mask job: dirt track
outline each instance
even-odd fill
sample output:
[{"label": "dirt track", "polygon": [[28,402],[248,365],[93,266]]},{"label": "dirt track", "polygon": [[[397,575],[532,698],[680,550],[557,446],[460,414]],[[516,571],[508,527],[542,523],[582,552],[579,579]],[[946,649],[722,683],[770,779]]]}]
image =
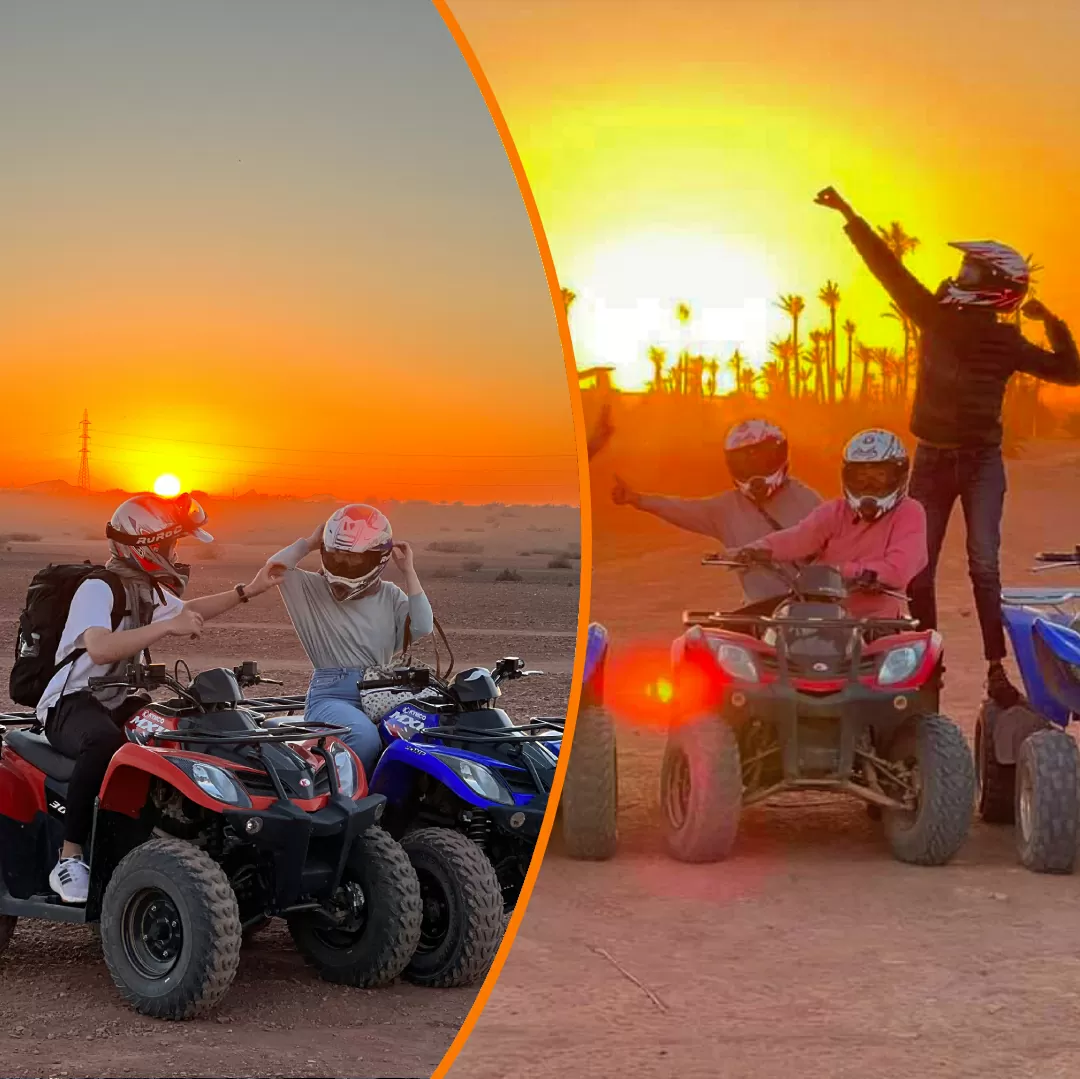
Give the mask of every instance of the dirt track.
[{"label": "dirt track", "polygon": [[[0,1074],[6,1077],[251,1076],[279,1077],[376,1076],[427,1076],[437,1065],[471,1005],[476,989],[427,990],[400,983],[380,991],[349,990],[322,982],[305,967],[282,923],[275,923],[243,953],[239,974],[221,1006],[206,1019],[171,1025],[134,1014],[113,987],[89,929],[22,922],[0,964]],[[435,612],[457,652],[457,668],[516,653],[549,675],[507,687],[504,703],[513,716],[564,715],[572,667],[578,596],[575,570],[527,575],[523,583],[497,584],[474,575],[425,581]],[[262,693],[303,692],[310,670],[278,597],[249,605],[208,625],[194,652],[180,651],[192,670],[257,658],[265,675],[285,681],[285,688],[263,687]],[[0,674],[5,690],[15,622],[30,576],[48,560],[76,560],[100,553],[90,545],[64,549],[48,544],[14,544],[14,551],[0,551]],[[195,564],[192,595],[209,594],[251,577],[257,568],[251,551],[235,548],[227,561]],[[165,647],[153,658],[171,663],[176,656]]]},{"label": "dirt track", "polygon": [[[521,931],[477,1030],[450,1074],[456,1079],[497,1079],[508,1074],[763,1079],[805,1075],[870,1079],[1011,1076],[1047,1079],[1080,1074],[1080,1033],[1075,1022],[1080,995],[1080,878],[1032,876],[1016,865],[1010,830],[978,825],[954,864],[933,870],[893,862],[876,827],[856,804],[814,794],[748,812],[734,858],[726,864],[694,867],[672,862],[660,851],[655,824],[661,736],[620,729],[621,852],[614,862],[597,865],[574,863],[550,849]],[[628,539],[616,511],[601,507],[595,541],[594,616],[608,626],[616,643],[648,635],[670,641],[681,608],[730,597],[730,584],[695,563],[709,542],[652,526]],[[1044,547],[1068,548],[1080,538],[1080,509],[1074,497],[1080,461],[1074,446],[1069,456],[1012,463],[1004,548],[1005,583],[1076,583],[1062,574],[1029,577],[1030,554]],[[945,707],[970,735],[982,688],[981,647],[962,555],[962,532],[956,519],[941,572],[948,667]],[[611,478],[601,463],[593,489],[605,495]]]}]

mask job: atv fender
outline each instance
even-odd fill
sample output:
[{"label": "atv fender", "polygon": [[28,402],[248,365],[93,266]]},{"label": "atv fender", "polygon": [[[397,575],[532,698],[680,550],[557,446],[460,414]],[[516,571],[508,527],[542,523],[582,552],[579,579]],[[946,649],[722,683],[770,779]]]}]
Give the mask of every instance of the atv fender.
[{"label": "atv fender", "polygon": [[1003,710],[991,700],[985,703],[983,714],[986,734],[998,764],[1008,766],[1017,764],[1022,743],[1032,734],[1047,727],[1047,722],[1041,715],[1021,703]]},{"label": "atv fender", "polygon": [[428,747],[397,739],[385,750],[372,776],[369,788],[371,794],[383,794],[390,806],[400,807],[410,799],[418,774],[427,774],[467,803],[480,808],[489,808],[492,803],[472,790],[451,766],[437,754],[460,756],[464,759],[473,759],[472,755],[452,753],[443,747]]},{"label": "atv fender", "polygon": [[603,700],[603,674],[609,647],[609,636],[606,628],[597,623],[592,623],[588,626],[583,679],[583,688],[592,702],[599,703]]}]

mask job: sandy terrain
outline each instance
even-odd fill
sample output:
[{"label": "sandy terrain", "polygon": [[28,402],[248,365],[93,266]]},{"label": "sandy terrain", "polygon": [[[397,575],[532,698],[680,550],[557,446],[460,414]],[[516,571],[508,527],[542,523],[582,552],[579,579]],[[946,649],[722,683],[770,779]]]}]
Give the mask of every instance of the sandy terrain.
[{"label": "sandy terrain", "polygon": [[[1069,1076],[1080,1074],[1080,1039],[1075,1020],[1080,999],[1080,960],[1076,947],[1080,878],[1033,876],[1016,865],[1010,830],[977,825],[959,857],[948,867],[927,869],[897,864],[859,805],[820,795],[776,802],[748,813],[733,860],[714,866],[682,866],[661,854],[656,825],[658,776],[663,738],[623,726],[620,731],[622,852],[610,864],[575,864],[550,849],[521,931],[485,1012],[452,1073],[453,1079],[496,1079],[509,1074],[764,1079],[798,1074],[866,1079],[902,1077]],[[669,642],[682,607],[731,598],[730,581],[695,562],[710,544],[600,504],[593,609],[619,642],[646,636]],[[1072,582],[1063,574],[1029,577],[1030,554],[1044,547],[1069,547],[1080,538],[1080,507],[1076,499],[1080,452],[1036,447],[1029,459],[1011,463],[1003,574],[1017,584]],[[982,688],[981,647],[963,560],[962,531],[956,519],[941,571],[943,620],[949,666],[944,705],[970,736]],[[598,458],[594,491],[607,495],[612,467],[627,469],[616,444],[610,457]]]},{"label": "sandy terrain", "polygon": [[[7,1076],[421,1076],[431,1074],[475,998],[475,990],[425,990],[402,983],[378,992],[347,989],[323,983],[306,970],[283,926],[270,928],[244,955],[238,977],[222,1005],[208,1018],[185,1024],[168,1024],[137,1016],[120,1001],[87,929],[22,922],[0,965],[0,1074]],[[513,716],[564,715],[569,688],[577,615],[577,569],[547,569],[550,554],[519,554],[539,548],[566,549],[578,540],[576,511],[561,509],[432,508],[414,505],[392,513],[397,533],[417,543],[418,569],[461,667],[515,653],[549,676],[511,685],[504,701]],[[47,561],[100,558],[101,547],[82,538],[102,515],[102,507],[0,494],[0,533],[35,531],[44,537],[38,542],[0,542],[0,688],[6,689],[16,619],[31,575]],[[285,681],[284,690],[264,686],[265,693],[304,691],[310,669],[277,596],[254,602],[210,624],[192,651],[161,649],[154,659],[168,661],[182,655],[193,670],[256,658],[264,674]],[[273,506],[210,507],[223,559],[195,562],[191,594],[207,594],[250,579],[264,556],[305,532],[330,508],[284,502]],[[429,542],[482,544],[480,554],[442,554],[425,550]],[[506,567],[520,571],[523,581],[494,583],[493,575]],[[485,563],[478,572],[460,570],[465,558]]]}]

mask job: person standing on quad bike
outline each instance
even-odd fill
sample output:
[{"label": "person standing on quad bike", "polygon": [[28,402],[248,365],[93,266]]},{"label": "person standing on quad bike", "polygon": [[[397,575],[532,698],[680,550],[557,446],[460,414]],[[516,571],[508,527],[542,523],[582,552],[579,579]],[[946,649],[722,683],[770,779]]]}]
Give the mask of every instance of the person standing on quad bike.
[{"label": "person standing on quad bike", "polygon": [[[640,494],[618,477],[611,497],[617,505],[628,505],[654,515],[682,529],[715,538],[727,547],[742,547],[766,535],[793,526],[822,503],[819,494],[790,475],[787,435],[777,426],[764,419],[751,419],[736,424],[726,433],[725,462],[736,489],[711,497],[696,499]],[[740,577],[747,605],[741,613],[770,614],[785,591],[776,576],[749,567]]]},{"label": "person standing on quad bike", "polygon": [[781,562],[812,561],[833,566],[856,586],[846,603],[852,618],[895,619],[903,615],[902,602],[873,588],[903,590],[927,563],[926,514],[921,504],[907,495],[909,459],[901,440],[891,432],[874,428],[855,435],[844,449],[842,471],[843,496],[823,503],[792,528],[770,534],[733,552],[731,556],[752,562],[755,551]]},{"label": "person standing on quad bike", "polygon": [[[352,504],[339,509],[307,538],[299,539],[273,556],[266,565],[285,570],[280,591],[299,639],[314,669],[307,694],[306,715],[309,721],[350,727],[350,734],[342,738],[357,755],[370,779],[381,752],[381,741],[377,726],[363,710],[358,685],[368,668],[386,666],[404,646],[407,623],[412,641],[432,633],[434,626],[431,606],[416,573],[411,545],[394,541],[390,523],[380,511],[368,505]],[[390,556],[405,576],[407,593],[393,583],[380,579]],[[318,573],[296,568],[298,561],[319,550],[322,564]]]},{"label": "person standing on quad bike", "polygon": [[1043,349],[1026,340],[1016,326],[999,318],[1020,308],[1030,284],[1030,265],[1016,250],[996,242],[952,242],[964,255],[957,277],[943,281],[934,293],[922,286],[876,233],[831,186],[818,193],[817,203],[841,213],[846,221],[845,231],[868,266],[904,314],[919,330],[918,370],[910,426],[918,441],[911,478],[911,495],[923,505],[927,513],[928,564],[910,585],[911,613],[924,628],[937,628],[934,577],[953,502],[959,497],[965,517],[969,571],[988,665],[987,694],[1004,708],[1016,704],[1020,696],[1002,666],[1006,648],[1000,605],[999,535],[1007,479],[1001,454],[1003,401],[1009,378],[1018,371],[1061,385],[1080,385],[1080,356],[1066,324],[1033,298],[1020,310],[1030,319],[1043,322],[1052,349]]},{"label": "person standing on quad bike", "polygon": [[[74,760],[66,804],[64,841],[59,860],[49,875],[49,885],[65,903],[86,903],[90,873],[82,854],[93,820],[95,800],[113,755],[124,743],[124,690],[88,690],[90,679],[115,674],[127,663],[167,636],[199,636],[203,623],[276,586],[280,580],[265,566],[252,582],[224,593],[183,601],[191,567],[175,560],[177,540],[189,536],[205,543],[213,539],[202,527],[208,518],[201,505],[187,493],[172,499],[140,493],[118,506],[106,528],[111,555],[102,572],[89,575],[74,592],[56,654],[56,668],[35,709],[47,739],[57,751]],[[121,616],[114,608],[122,592],[127,603]]]}]

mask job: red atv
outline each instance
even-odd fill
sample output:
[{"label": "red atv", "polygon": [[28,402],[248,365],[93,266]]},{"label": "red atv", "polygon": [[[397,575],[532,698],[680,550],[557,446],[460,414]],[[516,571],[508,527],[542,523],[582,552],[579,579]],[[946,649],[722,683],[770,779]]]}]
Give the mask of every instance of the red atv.
[{"label": "red atv", "polygon": [[[255,663],[204,671],[184,685],[161,665],[129,665],[122,680],[92,679],[91,689],[122,686],[140,695],[125,726],[128,742],[114,755],[100,789],[87,859],[92,874],[86,906],[65,905],[46,883],[62,841],[67,785],[74,763],[55,750],[26,713],[0,717],[28,729],[5,729],[0,757],[0,952],[9,942],[19,917],[78,923],[100,921],[101,945],[113,980],[127,1000],[141,1013],[168,1019],[189,1019],[220,1000],[235,977],[243,933],[273,916],[285,917],[298,949],[326,980],[369,987],[389,983],[406,968],[419,942],[422,912],[418,880],[403,849],[378,826],[386,799],[369,795],[361,763],[338,738],[347,728],[300,722],[263,729],[258,712],[246,708],[242,688],[262,682]],[[176,697],[155,703],[147,691],[167,687]]]},{"label": "red atv", "polygon": [[[943,865],[958,851],[968,834],[972,817],[975,783],[972,755],[960,730],[938,711],[942,640],[936,631],[916,631],[915,621],[854,619],[844,609],[850,585],[897,596],[869,579],[847,583],[832,566],[807,566],[794,573],[764,557],[754,561],[783,579],[789,591],[770,617],[690,610],[683,615],[687,631],[673,645],[673,699],[678,716],[670,731],[660,781],[668,850],[679,860],[701,862],[723,859],[733,848],[742,809],[787,790],[828,790],[854,795],[867,803],[872,816],[881,816],[894,855],[901,861],[926,865]],[[745,563],[711,556],[702,563],[744,569]]]}]

